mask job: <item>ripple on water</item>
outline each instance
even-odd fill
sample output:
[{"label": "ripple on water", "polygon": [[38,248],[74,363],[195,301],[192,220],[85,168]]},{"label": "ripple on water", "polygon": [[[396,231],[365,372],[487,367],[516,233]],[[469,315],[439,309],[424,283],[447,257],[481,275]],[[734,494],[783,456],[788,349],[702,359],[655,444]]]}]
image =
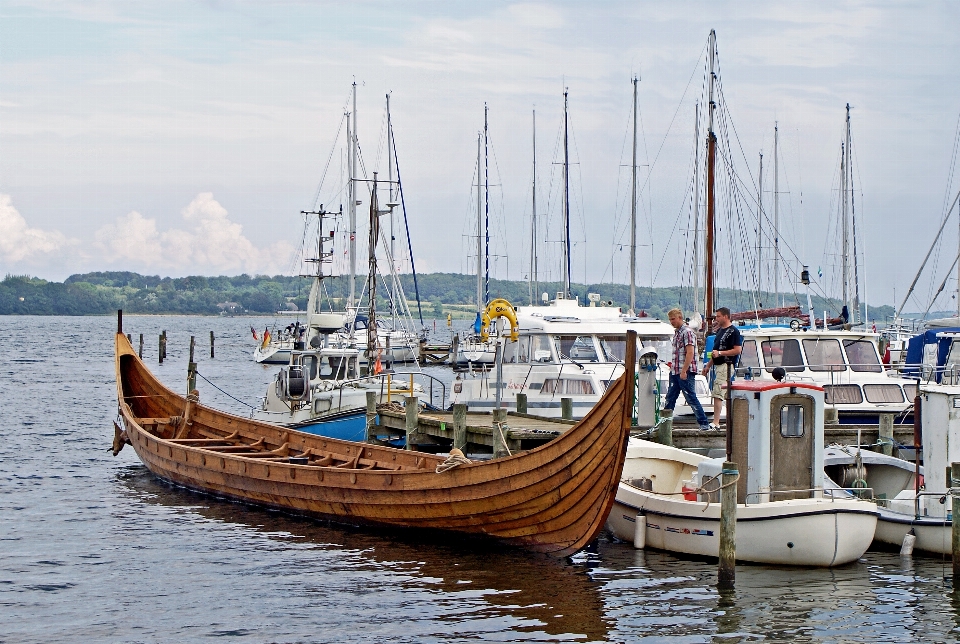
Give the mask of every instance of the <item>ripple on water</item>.
[{"label": "ripple on water", "polygon": [[[112,354],[115,318],[0,317],[0,337],[21,337],[27,332],[50,340],[24,348],[28,355],[0,354],[0,386],[6,391],[30,390],[30,396],[12,396],[5,402],[0,444],[0,641],[189,641],[208,639],[284,642],[319,641],[383,642],[475,641],[864,642],[958,641],[960,602],[944,579],[951,571],[940,559],[917,557],[905,564],[895,553],[869,552],[862,562],[832,570],[799,570],[740,565],[734,591],[717,591],[714,565],[601,540],[592,550],[560,562],[448,535],[419,536],[339,527],[194,494],[156,481],[128,448],[114,459],[109,453],[116,407]],[[264,328],[273,319],[125,316],[127,331],[145,334],[145,360],[169,386],[182,391],[190,334],[205,348],[210,329],[217,334],[217,359],[199,351],[200,371],[237,399],[256,402],[277,370],[250,362],[249,326]],[[201,383],[203,402],[243,416],[250,410],[234,400]],[[157,365],[156,338],[165,328],[169,336],[168,361]]]}]

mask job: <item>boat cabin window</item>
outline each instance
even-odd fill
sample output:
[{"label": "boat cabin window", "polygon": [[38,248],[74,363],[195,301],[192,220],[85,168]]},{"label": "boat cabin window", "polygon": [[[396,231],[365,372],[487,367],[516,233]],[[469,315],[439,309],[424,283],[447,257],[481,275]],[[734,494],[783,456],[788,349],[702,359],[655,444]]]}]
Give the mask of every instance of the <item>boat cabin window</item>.
[{"label": "boat cabin window", "polygon": [[908,401],[914,402],[916,398],[918,393],[918,386],[915,384],[904,384],[903,388],[905,395]]},{"label": "boat cabin window", "polygon": [[798,372],[804,370],[804,365],[798,341],[794,339],[770,340],[761,343],[765,368],[771,372],[776,367],[783,367],[786,372]]},{"label": "boat cabin window", "polygon": [[626,337],[623,335],[609,335],[597,335],[603,353],[605,362],[623,362],[625,357]]},{"label": "boat cabin window", "polygon": [[858,340],[844,340],[843,343],[849,365],[854,371],[861,372],[872,372],[881,373],[883,370],[876,347],[872,341],[865,339]]},{"label": "boat cabin window", "polygon": [[592,336],[588,335],[559,335],[555,337],[560,356],[566,358],[581,361],[597,362],[599,360]]},{"label": "boat cabin window", "polygon": [[904,395],[899,385],[895,384],[863,384],[863,391],[868,402],[873,403],[900,403],[904,402]]},{"label": "boat cabin window", "polygon": [[806,354],[808,368],[812,371],[820,372],[845,371],[846,367],[839,341],[835,339],[817,338],[819,339],[803,339],[803,347]]},{"label": "boat cabin window", "polygon": [[528,363],[530,355],[530,336],[521,336],[516,343],[509,343],[506,345],[505,358],[505,362],[512,363]]},{"label": "boat cabin window", "polygon": [[804,434],[804,410],[803,405],[787,404],[780,407],[780,432],[781,436],[789,438],[794,437],[802,437]]},{"label": "boat cabin window", "polygon": [[956,370],[960,365],[960,343],[953,339],[951,342],[949,351],[946,358],[945,367],[952,370]]},{"label": "boat cabin window", "polygon": [[552,349],[548,336],[541,334],[530,336],[530,357],[533,362],[542,363],[549,363],[554,362]]},{"label": "boat cabin window", "polygon": [[922,358],[923,365],[933,368],[937,367],[937,360],[939,343],[935,342],[926,344],[923,347],[923,360]]},{"label": "boat cabin window", "polygon": [[[639,336],[642,348],[647,349],[653,348],[657,353],[659,359],[664,360],[670,360],[672,351],[672,336],[668,335],[659,335],[655,336]],[[641,351],[640,356],[645,352]]]},{"label": "boat cabin window", "polygon": [[590,380],[559,378],[545,380],[541,389],[541,393],[550,394],[587,395],[595,394],[593,384]]},{"label": "boat cabin window", "polygon": [[739,368],[742,369],[751,368],[755,370],[759,369],[760,365],[756,342],[755,340],[746,340],[743,342],[739,362]]},{"label": "boat cabin window", "polygon": [[853,384],[845,385],[825,385],[824,387],[826,404],[859,404],[863,402],[863,396],[859,385]]}]

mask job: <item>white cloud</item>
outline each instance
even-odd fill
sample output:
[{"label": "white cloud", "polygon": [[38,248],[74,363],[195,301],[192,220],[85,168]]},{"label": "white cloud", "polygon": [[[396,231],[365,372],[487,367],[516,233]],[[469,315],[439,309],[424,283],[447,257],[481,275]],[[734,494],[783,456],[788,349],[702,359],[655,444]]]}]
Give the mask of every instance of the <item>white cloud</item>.
[{"label": "white cloud", "polygon": [[47,255],[76,243],[76,240],[70,240],[59,231],[47,231],[36,228],[30,228],[24,218],[12,204],[11,196],[0,193],[0,261],[8,264],[40,259],[48,259]]},{"label": "white cloud", "polygon": [[133,211],[98,230],[95,235],[97,249],[104,253],[106,261],[114,264],[121,263],[124,267],[171,271],[177,273],[199,272],[204,273],[281,273],[289,270],[294,248],[286,242],[279,242],[260,249],[243,235],[242,224],[230,221],[228,212],[208,191],[197,195],[181,212],[187,228],[159,232],[155,219],[143,217],[139,212]]}]

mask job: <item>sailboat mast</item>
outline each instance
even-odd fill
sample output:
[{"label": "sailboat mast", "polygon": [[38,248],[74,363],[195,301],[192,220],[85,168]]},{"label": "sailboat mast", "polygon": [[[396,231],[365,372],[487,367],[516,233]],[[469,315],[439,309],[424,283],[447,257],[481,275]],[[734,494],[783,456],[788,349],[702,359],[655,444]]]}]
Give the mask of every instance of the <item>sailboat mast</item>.
[{"label": "sailboat mast", "polygon": [[853,182],[852,155],[852,138],[850,114],[851,107],[848,102],[846,106],[846,137],[847,179],[847,191],[849,195],[849,207],[851,232],[852,258],[852,264],[851,269],[852,273],[851,306],[849,310],[851,323],[857,324],[861,323],[860,311],[859,274],[858,268],[857,235],[855,204],[855,196]]},{"label": "sailboat mast", "polygon": [[356,242],[357,226],[356,195],[356,180],[357,150],[358,139],[357,135],[356,82],[352,83],[353,119],[353,127],[350,133],[350,166],[349,189],[350,200],[349,211],[349,244],[348,249],[350,269],[348,307],[356,306],[356,299],[355,281],[356,277]]},{"label": "sailboat mast", "polygon": [[536,181],[537,177],[536,150],[536,112],[534,108],[532,112],[533,119],[533,135],[532,139],[533,147],[533,166],[532,199],[531,237],[530,256],[530,274],[528,287],[529,293],[530,305],[533,306],[535,294],[539,289],[537,271],[537,255],[536,251],[537,235]]},{"label": "sailboat mast", "polygon": [[570,231],[569,186],[569,160],[568,137],[568,92],[565,87],[564,96],[564,162],[563,166],[564,192],[563,212],[564,234],[563,255],[564,259],[563,272],[563,280],[564,298],[571,298],[571,254]]},{"label": "sailboat mast", "polygon": [[482,210],[482,196],[481,191],[482,183],[481,144],[482,146],[481,134],[478,132],[477,149],[477,201],[476,270],[477,283],[476,290],[476,303],[478,316],[482,309],[484,304],[483,297],[483,266],[482,262],[483,254],[482,239],[483,241]]},{"label": "sailboat mast", "polygon": [[757,255],[757,280],[758,278],[757,290],[762,293],[763,274],[762,233],[764,213],[763,210],[763,188],[762,184],[763,174],[763,154],[761,150],[759,154],[758,207]]},{"label": "sailboat mast", "polygon": [[637,206],[637,91],[638,79],[635,75],[632,81],[633,87],[633,138],[631,174],[632,178],[631,221],[630,254],[630,311],[632,315],[636,310],[636,228]]},{"label": "sailboat mast", "polygon": [[848,194],[848,161],[849,113],[849,105],[847,105],[846,126],[844,140],[841,145],[841,174],[842,208],[841,212],[842,222],[842,304],[847,307],[848,314],[852,314],[849,305],[849,229]]},{"label": "sailboat mast", "polygon": [[[391,304],[391,315],[393,324],[393,328],[397,328],[397,311],[398,293],[396,276],[397,272],[396,268],[395,235],[395,221],[394,208],[390,206],[390,247],[391,273],[394,277],[393,282]],[[394,203],[393,162],[392,151],[392,124],[390,110],[390,94],[386,93],[386,100],[387,132],[388,179],[389,195],[388,205]]]},{"label": "sailboat mast", "polygon": [[379,235],[379,218],[377,192],[377,173],[373,172],[369,211],[370,215],[369,229],[368,268],[369,300],[367,335],[367,350],[368,370],[373,371],[378,351],[378,338],[376,318],[376,281],[377,271],[376,246]]},{"label": "sailboat mast", "polygon": [[707,207],[705,233],[706,238],[705,253],[705,296],[704,301],[705,335],[709,334],[714,313],[715,243],[715,176],[716,138],[714,131],[714,114],[716,105],[714,97],[716,75],[715,70],[716,40],[715,31],[711,29],[708,42],[709,54],[709,94],[708,117],[707,160]]},{"label": "sailboat mast", "polygon": [[488,107],[485,102],[484,109],[484,225],[485,241],[484,258],[485,264],[484,287],[484,302],[489,302],[489,283],[490,241],[489,212],[489,153],[488,130]]},{"label": "sailboat mast", "polygon": [[700,272],[700,242],[699,212],[700,200],[699,185],[700,177],[699,173],[700,165],[699,152],[700,148],[699,129],[699,100],[695,106],[695,141],[694,148],[695,152],[693,190],[692,204],[693,208],[693,274],[693,299],[695,312],[699,312],[700,300],[699,286]]},{"label": "sailboat mast", "polygon": [[773,249],[774,257],[774,284],[775,306],[781,306],[780,302],[779,279],[780,262],[779,249],[779,189],[778,191],[779,180],[778,161],[779,157],[778,140],[778,122],[775,122],[774,155],[774,219],[773,223],[774,245]]}]

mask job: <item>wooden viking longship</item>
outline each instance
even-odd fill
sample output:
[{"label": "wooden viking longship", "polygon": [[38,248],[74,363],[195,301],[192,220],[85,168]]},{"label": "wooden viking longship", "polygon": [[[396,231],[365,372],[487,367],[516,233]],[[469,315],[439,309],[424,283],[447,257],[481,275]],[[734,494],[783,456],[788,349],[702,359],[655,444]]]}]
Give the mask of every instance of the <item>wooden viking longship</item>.
[{"label": "wooden viking longship", "polygon": [[116,374],[119,411],[113,453],[130,443],[151,473],[176,485],[224,497],[349,524],[439,530],[486,535],[505,543],[556,556],[568,556],[587,546],[602,529],[613,504],[624,461],[631,421],[636,343],[635,331],[628,334],[625,374],[613,384],[586,417],[555,440],[532,450],[491,461],[466,463],[438,472],[443,457],[381,446],[330,439],[224,413],[201,405],[196,396],[181,397],[160,383],[139,358],[120,327],[116,336]]}]

